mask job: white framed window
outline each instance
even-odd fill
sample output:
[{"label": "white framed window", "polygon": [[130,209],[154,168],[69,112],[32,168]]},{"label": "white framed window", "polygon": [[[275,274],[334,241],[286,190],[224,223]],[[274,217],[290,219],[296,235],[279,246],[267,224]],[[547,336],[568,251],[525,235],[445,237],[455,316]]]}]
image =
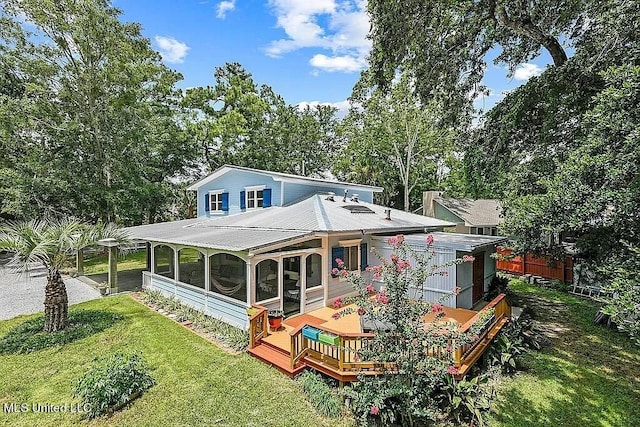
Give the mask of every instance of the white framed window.
[{"label": "white framed window", "polygon": [[340,241],[339,244],[343,249],[343,256],[344,268],[348,271],[360,271],[360,262],[361,258],[360,249],[361,239],[353,239],[355,240]]},{"label": "white framed window", "polygon": [[223,212],[223,196],[224,190],[217,190],[209,192],[209,208],[210,212],[215,213]]},{"label": "white framed window", "polygon": [[264,201],[264,186],[260,186],[256,187],[245,187],[246,209],[252,209],[259,208],[263,207]]}]

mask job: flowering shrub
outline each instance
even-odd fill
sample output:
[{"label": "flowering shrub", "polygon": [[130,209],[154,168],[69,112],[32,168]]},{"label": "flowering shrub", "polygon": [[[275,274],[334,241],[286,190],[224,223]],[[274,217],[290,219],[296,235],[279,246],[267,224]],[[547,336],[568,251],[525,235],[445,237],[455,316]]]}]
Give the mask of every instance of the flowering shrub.
[{"label": "flowering shrub", "polygon": [[[436,398],[441,387],[445,385],[448,378],[458,373],[454,363],[453,353],[457,347],[470,342],[470,334],[458,333],[458,325],[441,321],[444,314],[444,301],[459,291],[444,296],[443,300],[434,303],[422,301],[428,276],[441,274],[451,265],[473,261],[473,257],[458,259],[445,264],[435,264],[435,251],[418,252],[406,243],[403,235],[388,238],[387,243],[394,249],[389,259],[382,259],[378,252],[372,249],[381,261],[380,265],[366,268],[374,280],[383,280],[386,289],[377,292],[366,279],[368,275],[363,275],[340,271],[354,287],[358,296],[340,300],[340,308],[354,302],[356,309],[352,306],[344,308],[334,314],[334,319],[355,312],[369,317],[373,325],[385,325],[376,330],[372,342],[358,351],[357,359],[374,362],[384,372],[377,377],[363,376],[347,390],[351,409],[362,423],[388,424],[395,423],[410,425],[435,419],[441,413],[441,399]],[[432,322],[425,322],[424,317],[432,313],[435,318]],[[426,238],[427,245],[434,243],[431,235]]]}]

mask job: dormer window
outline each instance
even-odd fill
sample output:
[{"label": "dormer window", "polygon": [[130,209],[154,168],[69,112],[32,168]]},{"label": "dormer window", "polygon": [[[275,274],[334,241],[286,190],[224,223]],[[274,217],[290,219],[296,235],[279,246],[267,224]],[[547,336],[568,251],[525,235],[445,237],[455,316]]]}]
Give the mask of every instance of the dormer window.
[{"label": "dormer window", "polygon": [[245,187],[245,190],[240,192],[241,209],[256,209],[271,206],[271,189],[264,186],[253,186],[251,187]]},{"label": "dormer window", "polygon": [[247,190],[246,194],[247,200],[247,208],[250,209],[258,207],[263,207],[264,195],[262,190]]},{"label": "dormer window", "polygon": [[225,212],[229,210],[229,193],[222,190],[212,190],[207,193],[205,197],[205,211],[211,213],[221,213]]}]

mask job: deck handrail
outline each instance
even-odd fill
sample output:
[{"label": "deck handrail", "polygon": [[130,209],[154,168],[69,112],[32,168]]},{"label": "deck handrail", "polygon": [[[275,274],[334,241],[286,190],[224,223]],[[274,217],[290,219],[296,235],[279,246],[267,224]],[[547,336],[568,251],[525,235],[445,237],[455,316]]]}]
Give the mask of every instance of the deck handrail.
[{"label": "deck handrail", "polygon": [[253,303],[250,307],[257,311],[249,317],[249,348],[255,348],[262,339],[268,336],[268,308]]},{"label": "deck handrail", "polygon": [[479,319],[484,319],[484,317],[489,310],[494,310],[493,317],[490,324],[485,325],[471,344],[462,345],[457,347],[454,352],[454,364],[457,368],[475,363],[479,356],[475,351],[483,342],[486,336],[495,329],[498,324],[505,319],[511,319],[511,306],[508,302],[505,294],[500,294],[476,314],[459,329],[460,333],[469,333],[470,329],[477,323]]}]

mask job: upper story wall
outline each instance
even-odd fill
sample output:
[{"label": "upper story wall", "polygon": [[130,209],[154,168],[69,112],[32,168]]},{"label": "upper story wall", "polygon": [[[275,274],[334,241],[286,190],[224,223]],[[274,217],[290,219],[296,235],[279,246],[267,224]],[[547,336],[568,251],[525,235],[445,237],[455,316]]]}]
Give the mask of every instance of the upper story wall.
[{"label": "upper story wall", "polygon": [[[246,191],[246,187],[262,186],[266,189],[271,190],[271,206],[278,206],[282,204],[281,195],[281,182],[276,181],[270,176],[249,171],[231,170],[221,176],[201,186],[197,191],[197,216],[200,217],[226,215],[242,212],[241,205],[241,192]],[[228,194],[228,210],[221,212],[212,212],[210,213],[205,211],[205,194],[207,197],[211,191],[221,191]]]},{"label": "upper story wall", "polygon": [[[197,217],[211,217],[234,214],[245,211],[248,206],[241,196],[244,192],[245,200],[247,188],[254,187],[262,187],[270,193],[270,206],[280,206],[295,202],[317,193],[335,192],[336,197],[342,197],[346,188],[350,197],[357,193],[360,201],[373,203],[373,190],[355,188],[345,184],[335,184],[319,182],[300,183],[281,181],[282,177],[252,171],[232,169],[198,188],[197,193]],[[206,210],[206,199],[211,192],[224,193],[223,210],[216,213],[215,209]]]}]

